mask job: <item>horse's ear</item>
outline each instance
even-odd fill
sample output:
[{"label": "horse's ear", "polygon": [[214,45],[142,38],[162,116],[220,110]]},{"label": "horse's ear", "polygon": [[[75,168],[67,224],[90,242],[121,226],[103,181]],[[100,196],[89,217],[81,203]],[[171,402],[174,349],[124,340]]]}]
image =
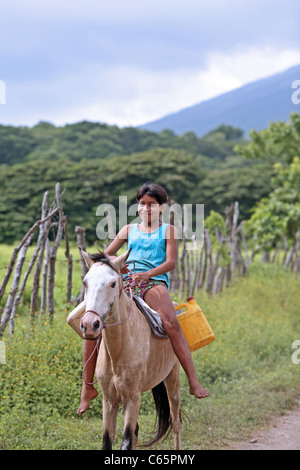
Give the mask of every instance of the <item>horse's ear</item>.
[{"label": "horse's ear", "polygon": [[125,264],[129,255],[130,251],[129,249],[128,251],[114,259],[111,263],[118,272]]},{"label": "horse's ear", "polygon": [[92,266],[93,262],[93,261],[89,255],[84,251],[80,248],[79,248],[81,255],[83,258],[88,269]]}]

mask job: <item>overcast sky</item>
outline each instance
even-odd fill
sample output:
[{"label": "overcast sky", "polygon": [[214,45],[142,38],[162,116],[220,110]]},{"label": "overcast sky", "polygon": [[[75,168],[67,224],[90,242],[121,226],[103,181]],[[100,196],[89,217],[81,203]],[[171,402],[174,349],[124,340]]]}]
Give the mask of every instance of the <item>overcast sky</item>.
[{"label": "overcast sky", "polygon": [[143,124],[238,87],[244,84],[273,74],[300,63],[300,0],[67,0],[0,0],[0,97],[5,82],[6,94],[5,104],[0,104],[0,123],[32,126],[43,120],[58,125],[86,120],[115,124],[122,127]]}]

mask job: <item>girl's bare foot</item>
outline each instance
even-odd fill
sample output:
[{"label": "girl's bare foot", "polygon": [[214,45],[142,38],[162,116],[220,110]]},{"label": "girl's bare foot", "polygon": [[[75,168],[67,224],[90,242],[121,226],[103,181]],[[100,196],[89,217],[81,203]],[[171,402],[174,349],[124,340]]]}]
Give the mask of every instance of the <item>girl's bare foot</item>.
[{"label": "girl's bare foot", "polygon": [[86,411],[89,409],[90,401],[98,396],[98,392],[96,388],[92,385],[87,385],[89,384],[84,383],[82,388],[81,399],[79,407],[76,413],[80,416]]},{"label": "girl's bare foot", "polygon": [[199,382],[198,382],[194,384],[190,384],[190,394],[194,395],[196,398],[200,399],[208,397],[211,394],[203,388]]}]

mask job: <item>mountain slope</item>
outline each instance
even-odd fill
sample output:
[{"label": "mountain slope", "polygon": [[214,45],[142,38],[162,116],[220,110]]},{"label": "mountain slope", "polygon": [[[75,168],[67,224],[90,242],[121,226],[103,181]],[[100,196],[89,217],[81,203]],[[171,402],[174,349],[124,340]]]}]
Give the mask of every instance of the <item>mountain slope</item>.
[{"label": "mountain slope", "polygon": [[300,105],[293,104],[291,99],[293,91],[292,86],[292,82],[300,78],[300,64],[285,71],[251,83],[239,88],[193,106],[179,111],[152,122],[139,126],[142,129],[158,132],[168,128],[177,134],[181,134],[191,131],[195,132],[198,136],[202,136],[221,124],[224,124],[242,128],[246,134],[252,129],[259,130],[268,127],[270,121],[288,121],[290,113],[294,111],[300,112]]}]

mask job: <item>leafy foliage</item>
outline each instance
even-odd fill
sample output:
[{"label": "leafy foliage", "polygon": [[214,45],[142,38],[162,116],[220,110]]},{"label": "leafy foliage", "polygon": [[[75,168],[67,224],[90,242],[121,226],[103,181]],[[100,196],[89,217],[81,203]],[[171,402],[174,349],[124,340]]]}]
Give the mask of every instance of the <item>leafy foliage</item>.
[{"label": "leafy foliage", "polygon": [[168,130],[157,133],[128,127],[122,129],[104,124],[85,121],[59,128],[47,122],[41,122],[32,128],[5,126],[0,126],[1,147],[0,152],[0,242],[12,243],[22,237],[39,216],[43,192],[49,190],[49,201],[53,195],[55,183],[59,182],[64,193],[62,201],[65,213],[68,218],[70,238],[75,240],[74,225],[85,226],[88,243],[97,240],[96,227],[99,220],[96,215],[97,206],[104,203],[110,203],[118,210],[119,196],[127,196],[129,206],[135,201],[135,195],[139,186],[149,179],[165,185],[171,199],[179,203],[205,204],[205,217],[212,211],[224,213],[225,207],[235,200],[239,201],[241,219],[248,219],[256,202],[269,195],[281,182],[271,177],[277,173],[273,165],[274,161],[287,165],[297,153],[299,147],[300,125],[300,116],[294,112],[291,116],[291,123],[272,123],[269,129],[251,135],[251,142],[242,140],[243,131],[223,124],[200,139],[191,131],[179,136]]},{"label": "leafy foliage", "polygon": [[300,195],[299,191],[300,183],[300,159],[296,156],[293,161],[288,167],[284,166],[280,163],[275,164],[274,167],[276,174],[273,179],[273,183],[275,188],[267,197],[258,202],[249,221],[246,223],[246,228],[255,241],[256,246],[268,251],[275,247],[278,242],[285,236],[290,241],[295,242],[297,233],[300,229]]},{"label": "leafy foliage", "polygon": [[182,149],[193,155],[203,154],[213,158],[223,160],[232,153],[232,148],[237,139],[242,139],[242,131],[231,127],[217,129],[215,133],[210,133],[207,137],[199,138],[192,131],[177,137],[172,131],[167,130],[157,133],[147,131],[129,127],[121,129],[116,126],[111,126],[104,124],[84,121],[75,124],[58,127],[46,122],[41,122],[32,128],[22,127],[0,126],[0,138],[1,142],[0,159],[0,164],[6,164],[10,165],[38,160],[55,160],[65,158],[76,162],[85,159],[108,159],[119,156],[142,152],[157,148],[165,148]]},{"label": "leafy foliage", "polygon": [[53,190],[56,181],[60,181],[63,194],[62,203],[70,225],[70,235],[74,237],[75,224],[84,226],[87,232],[87,239],[93,243],[96,238],[95,228],[99,220],[96,215],[96,210],[99,205],[105,203],[110,203],[118,210],[120,195],[127,195],[129,205],[135,202],[135,195],[138,187],[146,181],[151,179],[164,185],[169,193],[175,195],[178,202],[191,202],[190,189],[204,174],[200,159],[180,150],[156,149],[156,150],[135,154],[125,157],[106,160],[93,159],[75,162],[65,159],[46,161],[33,161],[24,165],[19,164],[4,169],[0,175],[0,204],[4,209],[0,212],[1,241],[13,241],[21,238],[40,215],[41,196],[45,190],[49,190],[49,201],[54,197]]},{"label": "leafy foliage", "polygon": [[[39,216],[42,196],[44,191],[49,190],[49,201],[53,195],[55,183],[59,181],[64,192],[62,201],[65,213],[68,217],[70,237],[75,238],[74,229],[75,225],[85,226],[88,242],[94,242],[97,237],[95,231],[98,221],[96,210],[101,203],[111,203],[118,210],[119,196],[123,195],[127,196],[129,205],[135,201],[135,195],[139,186],[149,179],[158,182],[166,187],[172,199],[179,203],[203,203],[195,189],[199,181],[204,180],[213,160],[223,161],[227,156],[232,155],[232,149],[236,139],[242,136],[241,131],[230,128],[216,130],[216,136],[212,133],[205,138],[199,139],[194,133],[187,133],[182,136],[176,136],[173,132],[166,130],[158,134],[133,128],[120,128],[99,123],[83,122],[58,128],[47,122],[41,122],[31,129],[23,127],[0,126],[1,149],[0,154],[0,202],[1,206],[0,221],[1,228],[0,242],[11,243],[22,237]],[[229,139],[234,135],[234,141]]]},{"label": "leafy foliage", "polygon": [[204,179],[199,180],[197,186],[197,192],[201,197],[205,204],[205,216],[212,210],[219,212],[224,212],[225,207],[231,204],[232,201],[238,200],[241,218],[246,218],[250,216],[250,211],[254,204],[264,196],[268,195],[272,188],[271,177],[273,173],[273,169],[268,165],[264,163],[260,163],[250,166],[239,166],[238,164],[234,167],[229,168],[220,166],[219,168],[211,170]]},{"label": "leafy foliage", "polygon": [[300,142],[300,115],[295,112],[290,114],[290,123],[282,122],[274,122],[270,123],[269,128],[258,132],[253,130],[249,135],[251,140],[248,145],[244,146],[237,144],[235,150],[241,155],[247,158],[264,160],[272,163],[279,162],[284,162],[288,164],[292,162],[294,157],[298,155]]}]

